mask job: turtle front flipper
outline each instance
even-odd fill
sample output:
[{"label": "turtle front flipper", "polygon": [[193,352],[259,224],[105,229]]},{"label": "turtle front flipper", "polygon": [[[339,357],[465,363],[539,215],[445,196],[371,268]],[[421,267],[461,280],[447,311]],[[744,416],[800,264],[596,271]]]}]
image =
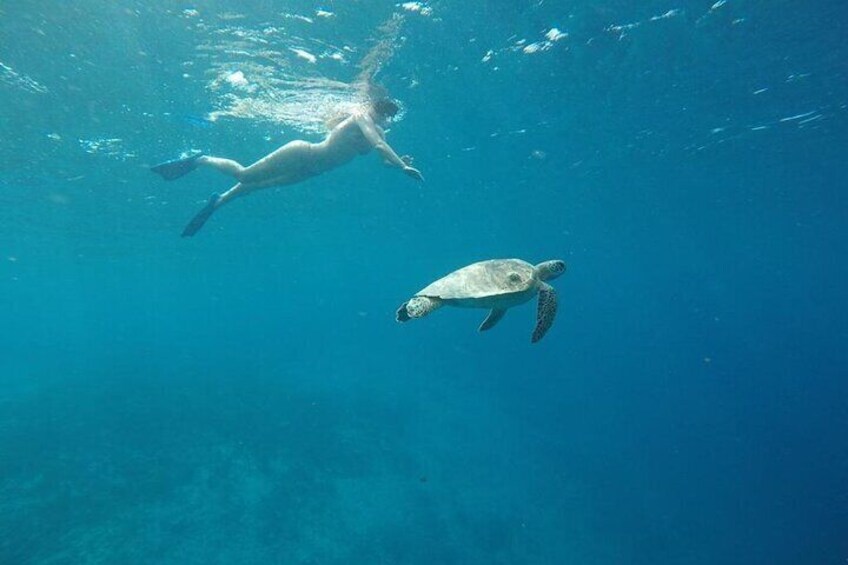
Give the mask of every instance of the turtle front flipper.
[{"label": "turtle front flipper", "polygon": [[540,283],[538,296],[537,317],[537,321],[532,335],[531,342],[535,343],[542,339],[553,323],[557,310],[557,297],[555,289],[551,286],[545,283]]},{"label": "turtle front flipper", "polygon": [[480,332],[488,330],[495,326],[503,317],[506,312],[506,309],[493,308],[487,317],[482,323],[478,329]]},{"label": "turtle front flipper", "polygon": [[403,323],[413,318],[419,318],[425,316],[442,305],[442,301],[436,298],[432,298],[423,296],[416,296],[411,299],[400,306],[396,313],[396,321]]}]

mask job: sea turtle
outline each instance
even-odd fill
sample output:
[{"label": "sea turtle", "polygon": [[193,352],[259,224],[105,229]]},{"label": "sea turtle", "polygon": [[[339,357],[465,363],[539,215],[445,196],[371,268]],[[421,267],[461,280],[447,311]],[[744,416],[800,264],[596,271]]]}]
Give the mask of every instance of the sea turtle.
[{"label": "sea turtle", "polygon": [[423,288],[397,310],[396,321],[401,322],[425,316],[443,305],[490,309],[489,314],[479,327],[479,331],[484,331],[496,326],[508,308],[530,301],[538,292],[537,322],[531,340],[534,344],[543,337],[553,323],[557,308],[556,292],[553,287],[545,282],[561,275],[567,269],[563,260],[546,261],[535,266],[520,259],[495,259],[475,263],[455,271]]}]

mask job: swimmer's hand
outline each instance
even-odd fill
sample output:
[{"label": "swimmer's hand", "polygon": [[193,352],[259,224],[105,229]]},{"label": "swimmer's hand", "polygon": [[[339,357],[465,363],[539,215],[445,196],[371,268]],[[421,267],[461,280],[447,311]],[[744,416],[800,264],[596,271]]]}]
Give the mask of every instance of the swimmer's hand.
[{"label": "swimmer's hand", "polygon": [[403,172],[414,179],[420,181],[424,180],[422,173],[418,170],[414,168],[407,165],[403,167]]}]

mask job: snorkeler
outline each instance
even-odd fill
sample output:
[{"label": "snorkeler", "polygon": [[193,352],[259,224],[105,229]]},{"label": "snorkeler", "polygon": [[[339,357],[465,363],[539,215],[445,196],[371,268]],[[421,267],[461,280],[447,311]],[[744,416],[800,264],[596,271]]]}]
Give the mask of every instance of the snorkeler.
[{"label": "snorkeler", "polygon": [[411,158],[401,157],[387,144],[383,128],[399,109],[397,104],[385,96],[368,103],[367,107],[356,111],[333,127],[324,140],[318,143],[312,143],[302,140],[291,141],[247,167],[233,160],[197,154],[156,165],[150,169],[168,180],[175,180],[202,166],[211,167],[238,180],[237,184],[222,194],[213,194],[204,208],[191,220],[182,233],[183,237],[193,236],[199,231],[215,210],[234,199],[259,189],[294,184],[336,168],[350,161],[358,155],[368,153],[372,148],[378,151],[386,163],[399,169],[415,180],[424,180],[421,172],[411,166]]}]

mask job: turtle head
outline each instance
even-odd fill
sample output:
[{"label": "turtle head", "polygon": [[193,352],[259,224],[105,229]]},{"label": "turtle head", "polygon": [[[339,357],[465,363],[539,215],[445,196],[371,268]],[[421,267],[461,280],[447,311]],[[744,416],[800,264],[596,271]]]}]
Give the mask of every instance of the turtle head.
[{"label": "turtle head", "polygon": [[555,279],[565,272],[566,268],[565,262],[561,260],[550,260],[541,263],[535,266],[538,278],[543,281]]}]

